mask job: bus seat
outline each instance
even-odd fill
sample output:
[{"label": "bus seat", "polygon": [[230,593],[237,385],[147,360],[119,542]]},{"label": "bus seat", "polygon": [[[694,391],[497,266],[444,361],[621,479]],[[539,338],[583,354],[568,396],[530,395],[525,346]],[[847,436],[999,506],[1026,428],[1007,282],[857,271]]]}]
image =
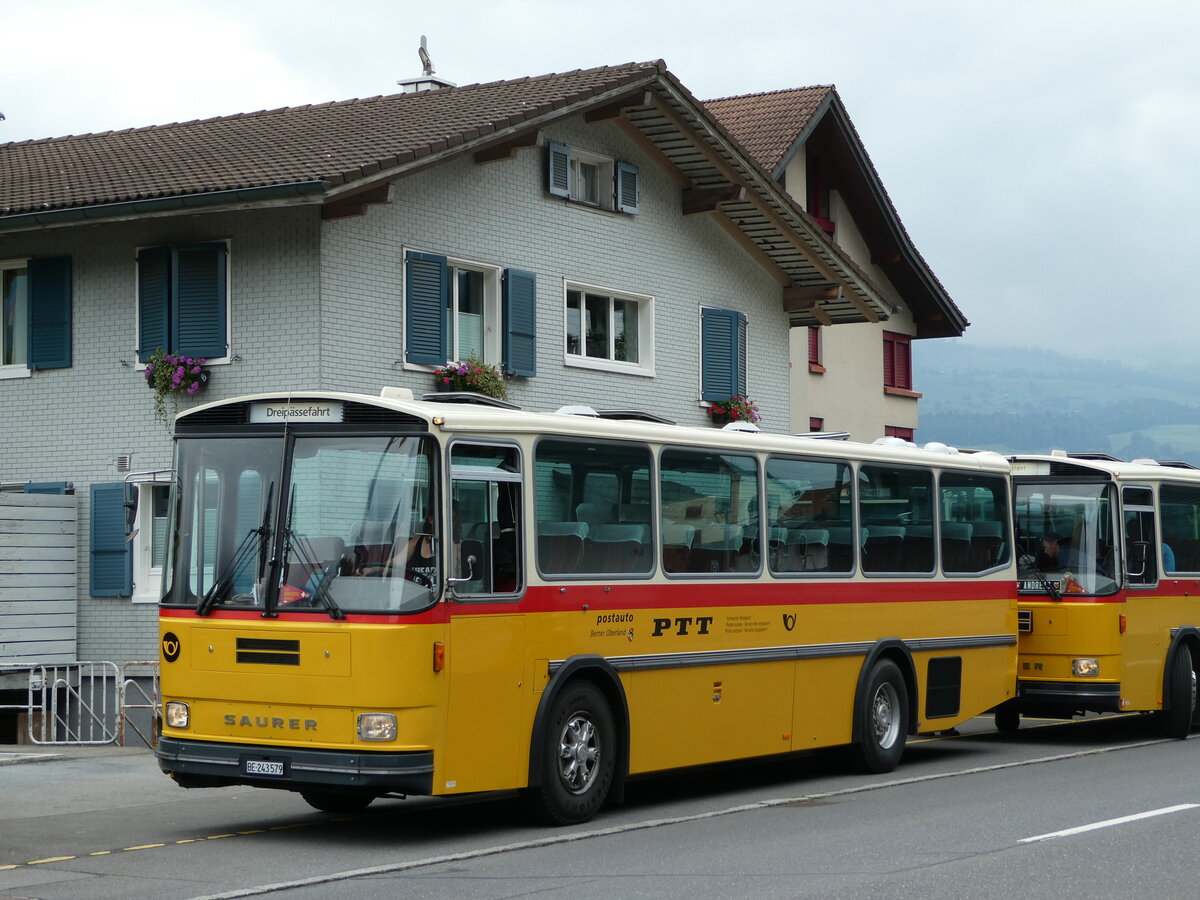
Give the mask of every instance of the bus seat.
[{"label": "bus seat", "polygon": [[615,522],[615,509],[614,504],[607,502],[595,502],[585,501],[576,506],[576,520],[588,523],[590,530],[599,525]]},{"label": "bus seat", "polygon": [[[829,536],[829,561],[831,571],[846,572],[853,570],[855,556],[854,539],[854,530],[852,526],[846,525],[832,525],[828,528]],[[870,534],[870,529],[863,527],[858,528],[860,548],[865,544]]]},{"label": "bus seat", "polygon": [[787,530],[787,536],[784,549],[780,559],[779,568],[784,571],[822,571],[830,569],[829,549],[830,531],[826,529],[810,529],[792,528]]},{"label": "bus seat", "polygon": [[650,530],[648,525],[632,523],[600,524],[590,531],[590,537],[583,565],[584,571],[595,572],[644,572],[649,570],[648,554]]},{"label": "bus seat", "polygon": [[586,522],[550,522],[537,522],[538,546],[538,563],[541,570],[546,573],[569,573],[577,571],[584,554],[589,527]]},{"label": "bus seat", "polygon": [[666,572],[684,572],[688,570],[689,559],[695,535],[695,527],[689,524],[663,522],[661,528],[663,551],[663,567]]},{"label": "bus seat", "polygon": [[385,521],[365,521],[361,523],[354,538],[354,548],[355,562],[357,566],[383,564],[393,556],[394,524],[390,519]]},{"label": "bus seat", "polygon": [[619,508],[619,521],[623,523],[635,523],[648,524],[650,520],[650,505],[642,503],[631,503],[627,504],[621,504]]},{"label": "bus seat", "polygon": [[997,564],[1000,558],[1004,541],[1003,530],[1003,523],[996,521],[985,521],[974,522],[971,538],[971,548],[970,571],[983,571]]},{"label": "bus seat", "polygon": [[932,525],[910,525],[905,527],[903,539],[903,555],[902,564],[905,571],[922,572],[931,572],[933,568],[934,555],[933,550],[933,530]]},{"label": "bus seat", "polygon": [[872,524],[869,528],[869,533],[864,544],[864,569],[875,572],[893,572],[900,571],[903,563],[903,547],[905,527],[901,526]]},{"label": "bus seat", "polygon": [[698,539],[691,558],[690,570],[704,572],[722,572],[735,571],[744,540],[745,527],[741,525],[718,523],[711,523],[701,527],[697,535]]},{"label": "bus seat", "polygon": [[944,571],[955,572],[973,571],[971,564],[971,545],[973,530],[973,523],[948,521],[941,524],[941,541],[942,567]]}]

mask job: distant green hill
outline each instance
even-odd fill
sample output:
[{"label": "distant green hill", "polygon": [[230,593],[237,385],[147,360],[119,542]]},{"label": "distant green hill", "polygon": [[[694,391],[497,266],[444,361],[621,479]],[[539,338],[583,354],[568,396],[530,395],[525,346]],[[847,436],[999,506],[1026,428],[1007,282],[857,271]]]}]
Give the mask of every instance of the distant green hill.
[{"label": "distant green hill", "polygon": [[1200,365],[1150,370],[1129,368],[1107,360],[1077,358],[1039,349],[975,346],[963,339],[914,342],[914,386],[921,393],[919,441],[939,440],[956,446],[994,449],[1003,452],[1044,452],[1054,448],[1103,451],[1125,459],[1140,457],[1181,460],[1200,465]]}]

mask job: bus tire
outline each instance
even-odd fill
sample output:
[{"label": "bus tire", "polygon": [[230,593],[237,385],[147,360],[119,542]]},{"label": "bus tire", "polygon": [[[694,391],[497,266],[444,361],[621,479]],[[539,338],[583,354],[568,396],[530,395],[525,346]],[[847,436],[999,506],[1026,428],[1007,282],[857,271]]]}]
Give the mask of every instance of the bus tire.
[{"label": "bus tire", "polygon": [[375,795],[354,790],[336,791],[332,790],[301,791],[301,797],[311,806],[320,811],[332,813],[350,813],[359,812],[367,808],[375,800]]},{"label": "bus tire", "polygon": [[523,796],[526,806],[537,820],[552,825],[577,824],[591,819],[605,802],[613,782],[617,750],[616,731],[610,706],[603,694],[596,686],[585,680],[578,680],[566,686],[553,703],[541,740],[545,742],[540,783],[525,790]]},{"label": "bus tire", "polygon": [[1020,714],[1017,709],[1008,707],[1002,707],[994,712],[994,723],[996,728],[1000,733],[1007,734],[1015,733],[1019,730],[1020,722]]},{"label": "bus tire", "polygon": [[889,659],[881,659],[871,668],[857,713],[860,739],[855,746],[857,760],[861,768],[870,773],[883,773],[892,771],[899,762],[905,748],[908,720],[908,696],[903,676],[898,666]]},{"label": "bus tire", "polygon": [[1191,652],[1186,644],[1180,643],[1171,659],[1168,681],[1169,689],[1169,707],[1163,712],[1163,731],[1168,738],[1185,739],[1190,733],[1197,702],[1197,690],[1196,675],[1193,669]]}]

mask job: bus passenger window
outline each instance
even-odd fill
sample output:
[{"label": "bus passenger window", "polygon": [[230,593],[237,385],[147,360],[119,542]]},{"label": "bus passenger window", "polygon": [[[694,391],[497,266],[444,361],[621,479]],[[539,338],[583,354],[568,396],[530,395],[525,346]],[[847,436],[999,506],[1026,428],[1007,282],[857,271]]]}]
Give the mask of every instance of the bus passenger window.
[{"label": "bus passenger window", "polygon": [[[760,533],[757,464],[755,458],[709,451],[668,449],[663,451],[660,466],[662,504],[663,566],[666,571],[696,573],[757,572],[760,567],[759,537]],[[685,553],[679,541],[685,535],[691,537]],[[690,532],[676,526],[690,526]]]},{"label": "bus passenger window", "polygon": [[862,466],[859,475],[859,504],[860,520],[863,530],[863,571],[871,573],[916,572],[931,573],[934,568],[931,504],[933,496],[932,473],[925,470],[900,467]]},{"label": "bus passenger window", "polygon": [[836,572],[847,573],[853,569],[855,553],[850,538],[853,515],[850,499],[852,473],[848,463],[772,457],[766,465],[766,482],[769,564],[772,572],[779,574]]},{"label": "bus passenger window", "polygon": [[452,483],[451,564],[455,570],[454,595],[460,597],[475,595],[512,594],[519,592],[523,584],[519,553],[522,522],[520,501],[521,477],[520,458],[517,448],[457,442],[451,446],[450,461]]},{"label": "bus passenger window", "polygon": [[1159,488],[1159,513],[1164,574],[1186,573],[1200,572],[1200,488],[1191,485],[1164,483]]},{"label": "bus passenger window", "polygon": [[1005,479],[995,476],[943,471],[939,481],[940,541],[942,571],[969,573],[981,572],[1006,563],[1011,556],[1007,538],[1008,522],[1008,499]]}]

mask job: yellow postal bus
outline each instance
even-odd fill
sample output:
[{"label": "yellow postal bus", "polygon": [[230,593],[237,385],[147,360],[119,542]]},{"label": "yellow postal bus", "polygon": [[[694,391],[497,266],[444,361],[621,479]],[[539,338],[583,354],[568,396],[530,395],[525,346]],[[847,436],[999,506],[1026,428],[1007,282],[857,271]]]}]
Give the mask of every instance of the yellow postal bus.
[{"label": "yellow postal bus", "polygon": [[1168,735],[1183,738],[1191,731],[1196,702],[1196,670],[1200,665],[1200,472],[1190,465],[1142,460],[1123,462],[1101,454],[1056,453],[1011,458],[1020,563],[1019,697],[997,710],[997,725],[1003,730],[1017,729],[1021,714],[1065,718],[1088,712],[1157,712]]},{"label": "yellow postal bus", "polygon": [[380,396],[325,393],[250,396],[202,406],[177,417],[172,537],[161,608],[163,731],[157,753],[161,768],[186,788],[239,784],[294,790],[320,810],[353,810],[389,793],[441,795],[519,788],[540,818],[557,823],[583,822],[620,794],[629,775],[846,744],[868,771],[888,771],[899,762],[908,733],[947,729],[1012,697],[1015,688],[1016,592],[1006,460],[996,455],[873,445],[726,429],[682,427],[636,414],[575,409],[549,414],[387,387]]}]

